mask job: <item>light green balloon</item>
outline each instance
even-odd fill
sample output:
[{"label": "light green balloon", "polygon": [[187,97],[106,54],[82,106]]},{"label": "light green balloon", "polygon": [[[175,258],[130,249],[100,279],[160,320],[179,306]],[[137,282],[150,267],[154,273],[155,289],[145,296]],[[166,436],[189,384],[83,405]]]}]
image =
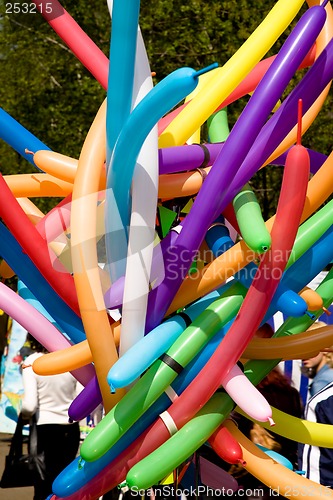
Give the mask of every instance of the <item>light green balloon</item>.
[{"label": "light green balloon", "polygon": [[[82,458],[87,461],[94,461],[104,455],[158,398],[177,376],[177,372],[160,359],[155,361],[151,367],[138,381],[131,389],[88,435],[82,444],[80,452]],[[248,290],[238,282],[233,282],[221,296],[207,307],[181,335],[166,353],[184,368],[215,334],[236,315]]]},{"label": "light green balloon", "polygon": [[332,200],[324,206],[301,225],[297,233],[294,245],[289,259],[286,268],[287,269],[309,249],[315,243],[320,239],[327,230],[331,227],[333,218],[333,200]]},{"label": "light green balloon", "polygon": [[235,212],[241,235],[248,247],[255,252],[260,254],[266,252],[271,246],[271,237],[263,219],[260,206],[256,197],[249,185],[246,185],[235,197],[233,201],[233,205]]},{"label": "light green balloon", "polygon": [[[129,488],[138,489],[146,489],[156,484],[182,463],[198,449],[207,439],[212,433],[229,414],[234,409],[234,404],[231,398],[225,393],[216,393],[196,415],[179,431],[160,447],[131,468],[126,477],[126,483]],[[223,406],[224,413],[216,412],[216,408]]]},{"label": "light green balloon", "polygon": [[207,122],[209,142],[214,143],[224,142],[227,138],[230,132],[229,129],[227,114],[227,108],[224,108],[214,113],[208,118]]}]

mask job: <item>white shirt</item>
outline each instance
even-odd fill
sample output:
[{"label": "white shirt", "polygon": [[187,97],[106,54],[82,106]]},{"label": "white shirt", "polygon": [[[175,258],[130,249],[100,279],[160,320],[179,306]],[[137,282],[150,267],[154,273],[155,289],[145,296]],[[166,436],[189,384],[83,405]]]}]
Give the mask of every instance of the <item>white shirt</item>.
[{"label": "white shirt", "polygon": [[[21,411],[24,416],[29,417],[36,412],[37,425],[46,424],[68,424],[68,409],[76,395],[77,380],[69,373],[46,376],[42,376],[35,374],[31,366],[27,366],[23,371],[23,379],[24,393]],[[41,353],[34,353],[26,358],[23,366],[28,365],[32,365],[37,358],[44,355]]]}]

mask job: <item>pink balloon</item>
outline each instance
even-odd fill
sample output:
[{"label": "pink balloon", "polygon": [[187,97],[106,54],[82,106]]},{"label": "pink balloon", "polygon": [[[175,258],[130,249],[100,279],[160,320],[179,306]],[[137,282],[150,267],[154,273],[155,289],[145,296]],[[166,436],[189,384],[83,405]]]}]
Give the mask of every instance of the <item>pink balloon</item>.
[{"label": "pink balloon", "polygon": [[271,406],[264,397],[245,375],[238,365],[235,365],[223,380],[222,385],[234,401],[243,411],[256,420],[264,422],[269,421],[273,425]]},{"label": "pink balloon", "polygon": [[[7,286],[0,282],[0,306],[6,313],[20,324],[24,328],[39,342],[50,352],[70,347],[70,343],[55,326],[36,309]],[[72,372],[75,377],[84,387],[90,381],[95,374],[95,371],[92,365],[88,365]]]}]

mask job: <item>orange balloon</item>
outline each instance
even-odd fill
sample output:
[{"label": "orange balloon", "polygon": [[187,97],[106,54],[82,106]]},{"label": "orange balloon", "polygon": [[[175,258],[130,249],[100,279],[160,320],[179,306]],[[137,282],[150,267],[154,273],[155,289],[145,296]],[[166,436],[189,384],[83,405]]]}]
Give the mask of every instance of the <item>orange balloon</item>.
[{"label": "orange balloon", "polygon": [[310,288],[306,287],[304,289],[300,291],[299,295],[304,299],[308,306],[309,311],[316,311],[323,308],[323,301],[319,294],[315,291]]},{"label": "orange balloon", "polygon": [[[93,362],[93,358],[91,352],[88,341],[86,340],[66,348],[48,353],[36,360],[33,365],[34,372],[40,375],[52,375],[69,371],[72,371],[85,365]],[[113,327],[114,339],[116,346],[119,346],[120,330],[120,322],[116,322]]]},{"label": "orange balloon", "polygon": [[287,337],[280,337],[267,339],[265,338],[253,338],[244,352],[244,358],[253,359],[283,359],[287,360],[298,359],[305,359],[316,356],[320,352],[333,344],[333,326],[326,326]]},{"label": "orange balloon", "polygon": [[113,336],[114,324],[110,325],[109,319],[105,306],[98,265],[96,226],[99,182],[106,156],[106,140],[105,131],[106,109],[106,100],[100,108],[88,133],[81,152],[77,171],[75,177],[72,199],[71,220],[71,249],[74,278],[82,321],[91,351],[102,396],[104,408],[106,413],[121,399],[125,392],[121,390],[112,395],[106,378],[111,366],[119,359]]},{"label": "orange balloon", "polygon": [[31,173],[29,174],[20,174],[3,176],[6,182],[15,197],[65,197],[73,191],[73,184],[61,180],[48,174],[42,173]]}]

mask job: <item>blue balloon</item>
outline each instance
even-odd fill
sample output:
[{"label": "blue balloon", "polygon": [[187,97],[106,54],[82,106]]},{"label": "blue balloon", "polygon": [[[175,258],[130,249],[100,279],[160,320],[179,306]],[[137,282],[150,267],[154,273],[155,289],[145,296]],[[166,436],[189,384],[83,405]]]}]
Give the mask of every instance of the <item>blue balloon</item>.
[{"label": "blue balloon", "polygon": [[118,388],[127,386],[133,382],[157,359],[168,350],[190,323],[202,313],[212,302],[218,298],[233,284],[229,282],[216,291],[214,291],[186,308],[182,313],[175,315],[158,326],[141,339],[121,357],[117,361],[111,368],[107,376],[107,380],[112,391]]},{"label": "blue balloon", "polygon": [[131,111],[134,75],[136,49],[138,28],[138,23],[140,4],[140,0],[114,0],[112,11],[112,25],[110,47],[110,58],[107,97],[106,131],[107,143],[107,166],[109,165],[113,149],[119,134],[123,126]]},{"label": "blue balloon", "polygon": [[212,226],[207,232],[205,237],[205,241],[215,257],[217,257],[232,247],[234,244],[233,240],[230,237],[229,229],[225,226],[223,217],[219,217]]},{"label": "blue balloon", "polygon": [[40,150],[50,150],[50,148],[43,143],[1,108],[0,109],[0,137],[28,161],[40,170],[34,163],[32,154],[27,154],[25,151],[26,148],[34,153]]}]

